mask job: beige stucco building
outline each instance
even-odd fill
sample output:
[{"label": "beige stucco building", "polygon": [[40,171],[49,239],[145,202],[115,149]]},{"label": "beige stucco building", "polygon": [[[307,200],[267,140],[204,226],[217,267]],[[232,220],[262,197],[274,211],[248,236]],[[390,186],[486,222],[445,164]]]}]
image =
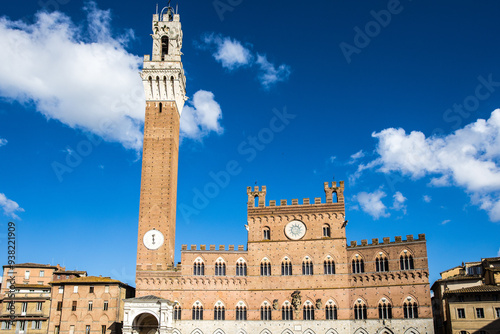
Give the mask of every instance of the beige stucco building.
[{"label": "beige stucco building", "polygon": [[500,334],[500,258],[496,258],[485,258],[478,262],[469,262],[442,272],[441,278],[431,286],[434,294],[432,301],[436,334]]},{"label": "beige stucco building", "polygon": [[179,148],[179,122],[185,99],[185,77],[181,60],[182,32],[180,17],[172,8],[166,8],[153,16],[153,54],[145,57],[142,75],[146,98],[146,105],[136,275],[137,297],[125,301],[124,316],[124,333],[175,333],[180,334],[281,333],[333,334],[374,333],[429,334],[433,331],[425,235],[377,239],[347,243],[343,182],[318,185],[325,195],[314,199],[266,201],[267,187],[248,188],[247,216],[244,220],[248,233],[247,246],[221,245],[181,246],[181,264],[174,265],[178,154]]}]

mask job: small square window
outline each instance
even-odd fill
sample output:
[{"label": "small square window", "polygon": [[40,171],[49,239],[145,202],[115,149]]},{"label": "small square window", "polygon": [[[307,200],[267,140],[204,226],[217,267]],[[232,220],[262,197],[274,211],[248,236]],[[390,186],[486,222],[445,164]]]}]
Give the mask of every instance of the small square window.
[{"label": "small square window", "polygon": [[93,302],[91,301],[89,301],[88,306],[88,311],[92,311],[93,307]]},{"label": "small square window", "polygon": [[461,308],[457,309],[457,317],[460,319],[464,319],[465,317],[465,309]]},{"label": "small square window", "polygon": [[94,288],[95,287],[91,286],[89,288],[89,293],[94,293]]},{"label": "small square window", "polygon": [[62,310],[62,301],[58,301],[60,302],[57,302],[57,309],[55,310],[60,311]]},{"label": "small square window", "polygon": [[109,293],[109,285],[105,285],[104,293],[105,291],[105,293]]},{"label": "small square window", "polygon": [[78,293],[78,286],[74,286],[74,293]]},{"label": "small square window", "polygon": [[59,294],[63,294],[64,290],[64,287],[62,286],[61,285],[58,289]]},{"label": "small square window", "polygon": [[25,271],[25,275],[24,279],[27,280],[29,279],[30,275],[30,271],[28,270]]},{"label": "small square window", "polygon": [[72,311],[76,311],[77,307],[77,301],[73,301],[72,304]]},{"label": "small square window", "polygon": [[103,306],[104,311],[107,311],[109,307],[109,302],[108,301],[104,301],[104,308]]},{"label": "small square window", "polygon": [[484,318],[484,309],[482,308],[476,308],[476,314],[477,318]]},{"label": "small square window", "polygon": [[90,325],[87,325],[86,327],[85,334],[90,334]]},{"label": "small square window", "polygon": [[60,332],[60,326],[55,326],[55,329],[54,334],[59,334]]},{"label": "small square window", "polygon": [[39,275],[40,277],[44,277],[44,270],[40,270]]},{"label": "small square window", "polygon": [[101,333],[104,334],[106,333],[106,325],[102,325],[101,328]]},{"label": "small square window", "polygon": [[42,311],[42,307],[43,303],[41,302],[37,302],[36,312],[37,311]]}]

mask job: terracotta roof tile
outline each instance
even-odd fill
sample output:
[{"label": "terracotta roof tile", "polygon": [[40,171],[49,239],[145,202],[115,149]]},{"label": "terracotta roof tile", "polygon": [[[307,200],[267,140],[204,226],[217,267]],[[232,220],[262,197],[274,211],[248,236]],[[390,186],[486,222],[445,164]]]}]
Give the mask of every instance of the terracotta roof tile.
[{"label": "terracotta roof tile", "polygon": [[[20,267],[27,268],[31,267],[32,268],[52,268],[56,269],[59,267],[48,264],[29,263],[22,263],[18,264],[12,265],[14,268]],[[7,267],[11,267],[11,265],[4,265],[3,267],[5,268]]]},{"label": "terracotta roof tile", "polygon": [[13,286],[15,287],[13,288],[20,289],[51,289],[51,287],[50,285],[36,284],[18,284]]},{"label": "terracotta roof tile", "polygon": [[446,281],[465,280],[478,280],[482,279],[481,275],[457,275],[443,279],[438,279],[437,281]]},{"label": "terracotta roof tile", "polygon": [[50,282],[49,284],[58,284],[56,285],[65,284],[75,284],[96,283],[108,283],[125,284],[121,282],[122,281],[112,279],[109,277],[85,276],[87,277],[78,277],[74,278],[55,281]]},{"label": "terracotta roof tile", "polygon": [[480,285],[482,286],[477,286],[453,290],[446,291],[445,294],[454,294],[471,293],[475,293],[496,292],[500,292],[500,286],[490,285]]}]

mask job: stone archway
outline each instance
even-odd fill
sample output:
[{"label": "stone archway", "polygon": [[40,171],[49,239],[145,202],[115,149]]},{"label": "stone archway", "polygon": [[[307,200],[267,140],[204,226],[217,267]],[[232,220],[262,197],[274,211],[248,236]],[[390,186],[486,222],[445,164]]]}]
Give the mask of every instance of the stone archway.
[{"label": "stone archway", "polygon": [[133,321],[133,326],[132,326],[134,333],[141,334],[157,334],[159,325],[158,320],[155,316],[149,313],[142,313],[135,317]]}]

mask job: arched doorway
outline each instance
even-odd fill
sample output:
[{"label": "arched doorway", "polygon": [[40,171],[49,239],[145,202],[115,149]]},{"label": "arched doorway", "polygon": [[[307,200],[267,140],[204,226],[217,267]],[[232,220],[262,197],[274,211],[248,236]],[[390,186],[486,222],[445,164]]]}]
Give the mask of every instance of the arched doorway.
[{"label": "arched doorway", "polygon": [[138,334],[153,334],[157,333],[159,325],[158,323],[158,319],[153,315],[149,313],[142,313],[135,318],[133,322],[133,331]]}]

